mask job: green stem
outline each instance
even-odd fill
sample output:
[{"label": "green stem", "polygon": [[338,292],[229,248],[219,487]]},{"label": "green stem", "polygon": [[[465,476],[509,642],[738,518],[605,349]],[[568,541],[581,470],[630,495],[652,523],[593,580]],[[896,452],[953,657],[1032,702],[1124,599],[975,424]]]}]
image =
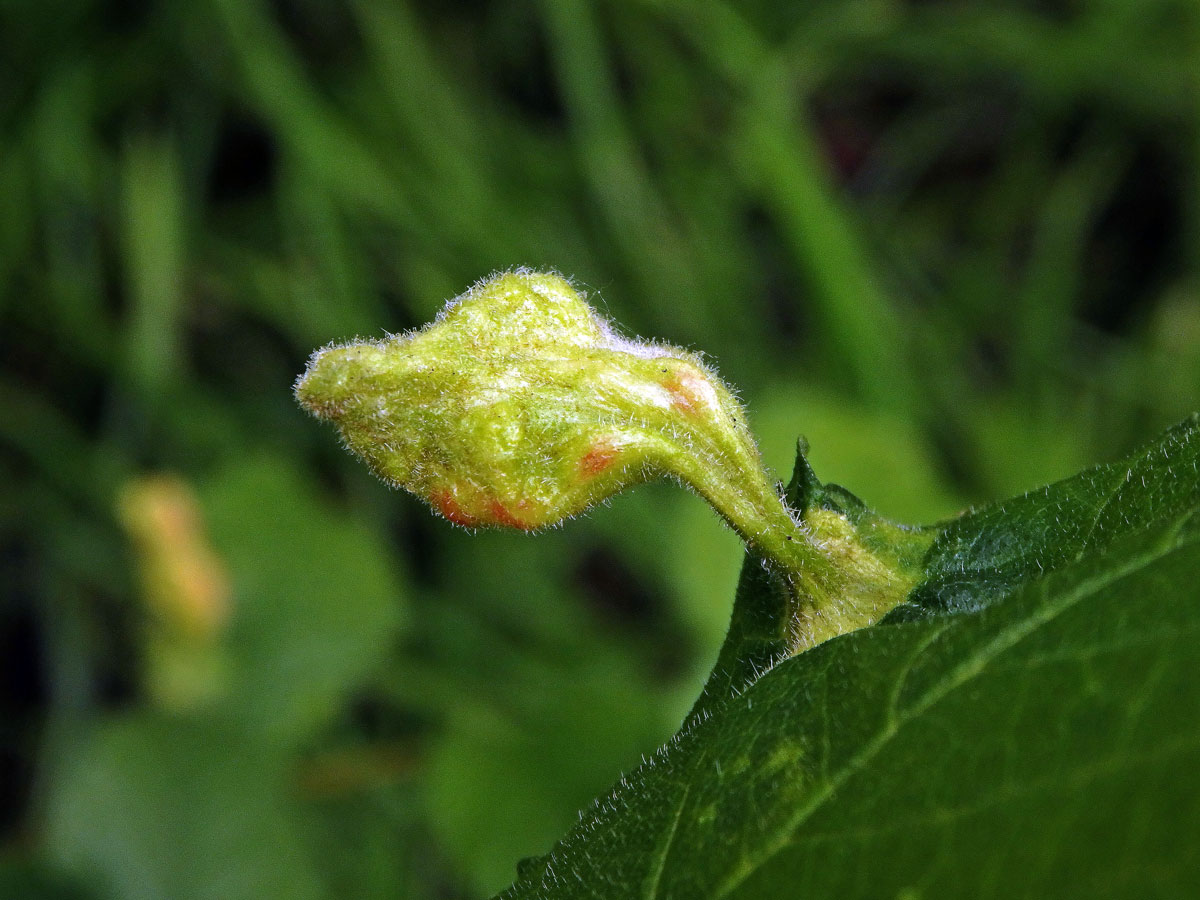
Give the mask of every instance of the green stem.
[{"label": "green stem", "polygon": [[680,475],[735,529],[751,549],[765,559],[781,575],[789,588],[788,628],[792,652],[798,652],[843,633],[872,623],[903,600],[914,583],[911,577],[864,545],[853,524],[843,514],[818,508],[801,512],[791,511],[765,475],[752,444],[735,455],[723,457],[724,464],[716,467],[706,455],[676,454]]}]

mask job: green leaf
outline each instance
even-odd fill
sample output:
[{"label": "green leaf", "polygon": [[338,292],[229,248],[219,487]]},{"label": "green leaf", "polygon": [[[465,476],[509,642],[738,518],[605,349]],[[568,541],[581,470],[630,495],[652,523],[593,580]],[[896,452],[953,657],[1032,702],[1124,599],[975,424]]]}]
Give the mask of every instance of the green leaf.
[{"label": "green leaf", "polygon": [[0,897],[28,900],[96,900],[95,894],[73,880],[63,875],[50,865],[38,859],[19,859],[0,859]]},{"label": "green leaf", "polygon": [[54,859],[69,871],[97,875],[105,897],[170,897],[179,900],[222,900],[264,897],[320,898],[318,874],[309,857],[290,780],[289,759],[246,737],[244,731],[233,723],[142,715],[105,723],[72,743],[49,809],[48,841]]},{"label": "green leaf", "polygon": [[1200,505],[1200,476],[1197,472],[1198,449],[1191,444],[1197,433],[1197,416],[1167,431],[1160,439],[1119,462],[1098,466],[1067,480],[985,508],[946,525],[925,562],[926,578],[910,595],[908,605],[892,612],[894,618],[918,617],[929,611],[966,611],[980,608],[1011,592],[1020,583],[1088,553],[1099,554],[1125,535],[1186,515]]},{"label": "green leaf", "polygon": [[230,699],[252,732],[286,743],[299,739],[330,718],[349,691],[366,677],[394,640],[402,617],[403,591],[386,547],[378,536],[320,497],[299,471],[281,459],[263,458],[232,465],[221,471],[203,493],[205,511],[214,543],[233,574],[235,589],[233,618],[229,642],[233,663]]},{"label": "green leaf", "polygon": [[[1194,417],[1135,455],[1006,503],[971,512],[941,528],[923,562],[926,574],[905,605],[881,624],[836,638],[770,668],[749,686],[711,695],[676,738],[593,806],[573,831],[546,857],[525,863],[505,898],[1006,897],[1186,897],[1200,892],[1200,703],[1196,577],[1200,570],[1200,426]],[[791,490],[833,503],[836,493],[816,485],[802,461]],[[744,582],[740,605],[754,590]]]}]

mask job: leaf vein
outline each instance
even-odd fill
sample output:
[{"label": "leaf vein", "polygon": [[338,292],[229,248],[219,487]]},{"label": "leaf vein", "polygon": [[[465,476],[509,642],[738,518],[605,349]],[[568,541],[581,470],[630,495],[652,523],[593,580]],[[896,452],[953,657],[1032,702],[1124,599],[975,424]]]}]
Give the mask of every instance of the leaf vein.
[{"label": "leaf vein", "polygon": [[658,896],[658,892],[670,849],[674,841],[690,789],[690,783],[685,783],[669,829],[659,850],[652,861],[652,868],[646,883],[644,894],[645,900],[655,900]]},{"label": "leaf vein", "polygon": [[977,802],[931,809],[915,816],[893,819],[883,824],[839,829],[807,834],[788,840],[788,846],[797,847],[807,844],[850,839],[869,840],[895,832],[908,832],[915,828],[946,825],[1023,797],[1044,791],[1063,794],[1078,799],[1081,791],[1098,779],[1116,774],[1135,766],[1151,764],[1159,766],[1178,757],[1194,753],[1200,749],[1200,736],[1190,735],[1183,738],[1159,744],[1143,753],[1115,753],[1067,775],[1057,771],[1040,778],[1010,783],[985,795]]}]

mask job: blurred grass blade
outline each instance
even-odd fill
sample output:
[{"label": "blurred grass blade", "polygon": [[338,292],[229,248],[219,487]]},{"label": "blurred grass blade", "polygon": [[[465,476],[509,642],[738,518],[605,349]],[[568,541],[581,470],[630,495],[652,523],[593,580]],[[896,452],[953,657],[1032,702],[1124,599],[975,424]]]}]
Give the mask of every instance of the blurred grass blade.
[{"label": "blurred grass blade", "polygon": [[733,146],[749,186],[777,220],[799,268],[806,274],[822,328],[818,344],[832,348],[832,360],[846,370],[859,396],[875,404],[911,409],[919,396],[905,353],[905,332],[873,269],[873,264],[846,203],[839,198],[808,119],[805,81],[799,76],[804,60],[790,58],[798,43],[788,40],[771,47],[730,6],[718,2],[699,6],[673,5],[671,11],[698,52],[739,92],[740,106]]},{"label": "blurred grass blade", "polygon": [[180,332],[186,282],[185,259],[187,238],[184,219],[185,204],[175,151],[170,141],[140,137],[130,141],[122,158],[123,230],[126,271],[131,295],[125,332],[127,365],[130,377],[143,394],[152,398],[161,396],[179,378],[182,359]]},{"label": "blurred grass blade", "polygon": [[691,316],[704,316],[703,307],[687,299],[705,296],[696,281],[697,269],[674,221],[674,212],[666,207],[653,184],[619,102],[610,62],[605,56],[601,27],[591,0],[545,0],[541,5],[558,77],[585,174],[611,234],[646,296],[655,297],[660,316],[673,317],[679,309],[690,307]]}]

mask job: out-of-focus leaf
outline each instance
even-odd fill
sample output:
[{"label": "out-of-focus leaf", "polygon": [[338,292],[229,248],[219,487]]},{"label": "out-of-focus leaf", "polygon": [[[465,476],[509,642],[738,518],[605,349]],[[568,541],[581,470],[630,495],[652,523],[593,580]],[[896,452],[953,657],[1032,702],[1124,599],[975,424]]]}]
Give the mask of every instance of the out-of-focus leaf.
[{"label": "out-of-focus leaf", "polygon": [[964,448],[963,457],[974,456],[973,465],[990,496],[1008,496],[1066,476],[1080,469],[1089,457],[1090,451],[1082,429],[1076,425],[1064,426],[1063,419],[1041,416],[1031,412],[1027,404],[985,403],[970,423],[969,448]]},{"label": "out-of-focus leaf", "polygon": [[[610,781],[612,772],[636,764],[641,753],[665,740],[679,720],[664,716],[662,694],[670,688],[652,677],[638,653],[580,603],[572,565],[575,556],[566,531],[555,531],[532,540],[512,533],[479,533],[455,549],[462,563],[454,578],[465,586],[450,596],[476,591],[473,601],[455,608],[439,597],[439,608],[425,610],[419,625],[424,650],[438,662],[404,668],[396,677],[412,705],[442,720],[437,735],[429,741],[422,792],[432,828],[446,852],[479,896],[511,881],[514,859],[543,851],[577,818],[577,811]],[[543,541],[558,553],[541,554]]]},{"label": "out-of-focus leaf", "polygon": [[265,458],[235,465],[213,478],[202,493],[213,543],[233,574],[234,610],[229,641],[233,662],[231,701],[244,718],[248,731],[293,741],[330,716],[350,688],[372,670],[395,637],[401,611],[402,592],[387,547],[365,527],[320,498],[299,472],[280,459]]},{"label": "out-of-focus leaf", "polygon": [[171,897],[175,900],[259,900],[264,897],[313,898],[320,896],[316,875],[305,849],[288,788],[286,758],[259,743],[248,741],[240,723],[138,716],[106,724],[76,744],[63,764],[49,813],[48,840],[56,860],[76,871],[95,876],[104,896],[129,900]]},{"label": "out-of-focus leaf", "polygon": [[0,898],[10,898],[22,900],[94,900],[95,894],[77,882],[65,877],[51,867],[39,861],[22,860],[0,862]]},{"label": "out-of-focus leaf", "polygon": [[635,671],[596,666],[545,668],[543,684],[530,683],[520,686],[530,713],[512,723],[462,718],[434,745],[426,788],[434,826],[463,872],[469,873],[478,890],[495,890],[512,879],[514,860],[544,850],[596,792],[596,785],[613,771],[637,762],[642,748],[654,745],[664,732],[656,704],[646,701],[646,686]]}]

